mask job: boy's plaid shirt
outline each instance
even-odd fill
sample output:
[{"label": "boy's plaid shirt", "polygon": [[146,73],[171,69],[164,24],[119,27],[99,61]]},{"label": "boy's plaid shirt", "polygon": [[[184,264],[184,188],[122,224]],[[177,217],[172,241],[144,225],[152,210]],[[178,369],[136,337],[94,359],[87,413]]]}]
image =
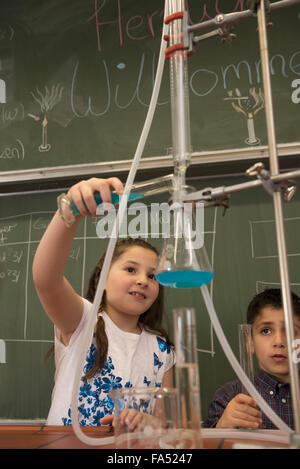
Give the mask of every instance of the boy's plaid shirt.
[{"label": "boy's plaid shirt", "polygon": [[[293,428],[293,416],[291,396],[289,383],[281,383],[275,378],[260,369],[259,370],[255,377],[255,387],[268,404],[274,411],[289,427]],[[238,394],[242,392],[242,387],[240,381],[236,380],[228,383],[217,390],[209,406],[207,419],[203,422],[203,427],[215,427],[218,421],[222,415],[228,403]],[[271,429],[275,429],[277,428],[262,411],[262,428]]]}]

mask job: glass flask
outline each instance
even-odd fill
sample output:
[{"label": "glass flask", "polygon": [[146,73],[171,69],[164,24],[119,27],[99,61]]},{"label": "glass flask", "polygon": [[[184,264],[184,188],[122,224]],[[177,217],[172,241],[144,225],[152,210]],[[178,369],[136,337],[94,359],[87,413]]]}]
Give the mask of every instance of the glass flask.
[{"label": "glass flask", "polygon": [[156,277],[159,283],[167,287],[180,288],[195,288],[210,283],[213,277],[212,269],[204,245],[204,209],[203,204],[198,203],[196,208],[190,203],[184,203],[175,202],[170,206],[168,223],[164,223],[162,235],[164,239],[163,246],[158,262],[156,270]]}]

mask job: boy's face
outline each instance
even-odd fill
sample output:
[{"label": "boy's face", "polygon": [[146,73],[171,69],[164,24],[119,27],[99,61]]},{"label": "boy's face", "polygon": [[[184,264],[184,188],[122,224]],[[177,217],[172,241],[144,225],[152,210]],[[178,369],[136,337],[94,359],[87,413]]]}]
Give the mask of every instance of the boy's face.
[{"label": "boy's face", "polygon": [[[265,306],[257,317],[252,326],[253,343],[254,351],[257,357],[260,368],[277,379],[281,382],[289,382],[289,373],[288,354],[286,342],[284,315],[283,309],[274,308],[270,306]],[[300,320],[294,315],[294,339],[300,339]]]}]

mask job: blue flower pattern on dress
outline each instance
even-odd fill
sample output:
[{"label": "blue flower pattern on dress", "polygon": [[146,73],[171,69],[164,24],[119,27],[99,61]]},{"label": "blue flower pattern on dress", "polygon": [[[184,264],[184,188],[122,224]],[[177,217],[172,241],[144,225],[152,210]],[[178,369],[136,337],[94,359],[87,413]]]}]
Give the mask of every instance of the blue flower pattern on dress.
[{"label": "blue flower pattern on dress", "polygon": [[163,352],[167,351],[167,354],[170,354],[171,348],[169,344],[164,340],[157,336],[156,337],[160,350]]},{"label": "blue flower pattern on dress", "polygon": [[154,353],[154,366],[158,366],[158,370],[163,366],[163,362],[160,361],[158,356],[157,356],[155,352]]},{"label": "blue flower pattern on dress", "polygon": [[[81,418],[78,423],[83,426],[101,426],[100,420],[105,416],[113,414],[114,408],[114,403],[109,394],[111,390],[124,387],[129,389],[134,385],[129,381],[122,383],[123,378],[114,374],[115,367],[112,362],[112,359],[109,355],[102,370],[98,373],[89,381],[84,380],[83,384],[80,386],[78,411]],[[92,368],[97,352],[95,345],[91,344],[86,358],[86,362],[84,368],[84,373],[86,373]],[[165,341],[156,336],[160,351],[170,353],[170,347]],[[157,371],[165,364],[159,359],[158,355],[154,352],[154,375],[157,375]],[[69,408],[67,417],[62,417],[63,425],[68,426],[72,425],[71,414],[71,409]],[[149,401],[145,400],[142,404],[142,411],[147,412]],[[143,383],[148,387],[152,381],[145,376]],[[155,386],[161,386],[162,382],[155,382]]]},{"label": "blue flower pattern on dress", "polygon": [[148,388],[151,382],[149,379],[148,381],[146,376],[144,376],[144,380],[143,383],[147,385]]}]

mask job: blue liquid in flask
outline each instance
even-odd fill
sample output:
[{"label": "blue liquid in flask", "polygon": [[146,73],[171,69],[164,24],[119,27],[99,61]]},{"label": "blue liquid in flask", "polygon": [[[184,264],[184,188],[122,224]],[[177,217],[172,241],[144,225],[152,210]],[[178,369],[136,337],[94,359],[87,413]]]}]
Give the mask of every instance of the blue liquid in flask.
[{"label": "blue liquid in flask", "polygon": [[213,272],[206,271],[186,270],[180,270],[176,271],[165,271],[155,275],[159,283],[166,287],[181,288],[194,288],[202,286],[206,284],[210,283],[213,277]]}]

